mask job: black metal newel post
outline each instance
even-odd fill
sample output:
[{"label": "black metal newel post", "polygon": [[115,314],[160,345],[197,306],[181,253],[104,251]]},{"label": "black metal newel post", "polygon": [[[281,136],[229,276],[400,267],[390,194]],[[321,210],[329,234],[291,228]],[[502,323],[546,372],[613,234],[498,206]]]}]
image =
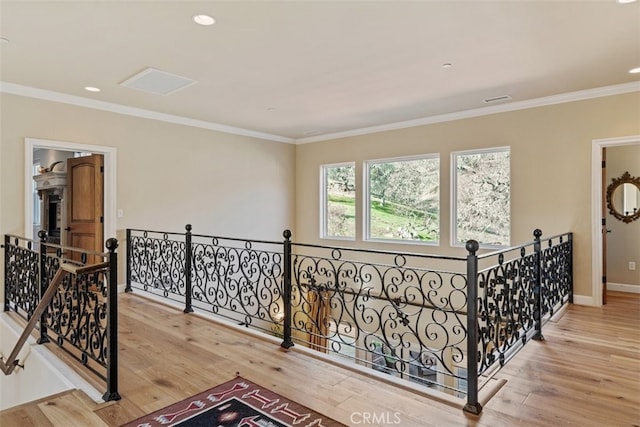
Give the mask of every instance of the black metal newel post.
[{"label": "black metal newel post", "polygon": [[125,292],[128,293],[134,292],[131,286],[131,272],[132,252],[131,233],[131,229],[126,229],[126,281]]},{"label": "black metal newel post", "polygon": [[477,415],[482,411],[482,406],[478,401],[478,320],[477,316],[478,312],[478,259],[476,254],[479,248],[479,243],[474,240],[469,240],[466,244],[466,248],[468,252],[467,261],[467,402],[463,408],[465,412]]},{"label": "black metal newel post", "polygon": [[573,281],[573,233],[569,233],[568,236],[569,253],[568,268],[567,266],[568,272],[566,273],[570,276],[568,277],[569,283],[569,300],[568,298],[569,303],[573,303],[574,298]]},{"label": "black metal newel post", "polygon": [[534,250],[535,254],[534,258],[535,262],[534,269],[534,294],[535,302],[534,308],[535,334],[532,339],[541,341],[545,339],[542,334],[542,319],[543,315],[542,294],[541,262],[541,243],[540,238],[543,232],[539,229],[535,229],[533,233],[534,235]]},{"label": "black metal newel post", "polygon": [[283,295],[282,295],[284,307],[283,330],[283,341],[280,346],[286,349],[293,347],[294,345],[291,334],[292,299],[292,280],[291,267],[292,263],[291,238],[292,234],[290,230],[285,230],[283,233],[284,240],[283,259],[284,266],[283,271]]},{"label": "black metal newel post", "polygon": [[[48,236],[46,230],[39,230],[38,235],[40,240],[39,261],[39,268],[38,281],[40,290],[39,294],[39,298],[43,297],[48,287],[46,268],[46,250],[47,252],[46,244]],[[42,344],[50,342],[50,340],[47,334],[46,319],[48,312],[48,306],[42,313],[40,317],[40,338],[37,340],[38,344]]]},{"label": "black metal newel post", "polygon": [[4,247],[4,282],[5,282],[3,286],[4,290],[4,311],[10,311],[9,293],[7,288],[7,284],[9,260],[9,250],[8,250],[10,243],[10,237],[7,235],[5,235],[3,249]]},{"label": "black metal newel post", "polygon": [[185,226],[186,231],[185,238],[185,282],[186,286],[185,293],[185,306],[184,313],[190,313],[194,311],[192,305],[192,231],[191,233],[192,227],[191,223]]},{"label": "black metal newel post", "polygon": [[109,238],[106,242],[106,246],[108,250],[108,261],[109,265],[108,270],[108,309],[107,332],[108,352],[107,375],[107,389],[103,396],[104,401],[120,400],[121,398],[118,392],[118,343],[117,339],[118,329],[118,321],[117,298],[118,289],[117,266],[118,261],[116,250],[118,246],[118,241],[114,238]]}]

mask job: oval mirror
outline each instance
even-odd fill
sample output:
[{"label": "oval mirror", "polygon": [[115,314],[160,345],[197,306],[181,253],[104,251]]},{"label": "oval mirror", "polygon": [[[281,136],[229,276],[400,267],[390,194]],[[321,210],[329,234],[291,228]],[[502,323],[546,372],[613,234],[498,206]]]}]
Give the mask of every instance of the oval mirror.
[{"label": "oval mirror", "polygon": [[625,172],[621,177],[612,179],[612,183],[607,187],[607,206],[611,214],[618,219],[626,223],[629,223],[640,218],[640,178],[631,176],[629,172]]}]

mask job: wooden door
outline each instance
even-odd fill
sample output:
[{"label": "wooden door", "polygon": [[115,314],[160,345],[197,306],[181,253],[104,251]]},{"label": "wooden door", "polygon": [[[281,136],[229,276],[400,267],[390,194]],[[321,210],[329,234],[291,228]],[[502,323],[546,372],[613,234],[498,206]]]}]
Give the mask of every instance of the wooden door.
[{"label": "wooden door", "polygon": [[[103,155],[92,155],[84,157],[67,159],[67,178],[68,194],[66,240],[66,246],[104,253],[103,242]],[[98,262],[92,257],[88,257],[87,264]],[[77,253],[70,257],[76,260],[81,259]]]},{"label": "wooden door", "polygon": [[606,192],[607,188],[606,171],[606,147],[602,147],[602,184],[601,203],[602,245],[602,303],[603,305],[607,303],[607,278],[606,280],[607,272],[607,233],[608,233],[606,221],[607,221]]}]

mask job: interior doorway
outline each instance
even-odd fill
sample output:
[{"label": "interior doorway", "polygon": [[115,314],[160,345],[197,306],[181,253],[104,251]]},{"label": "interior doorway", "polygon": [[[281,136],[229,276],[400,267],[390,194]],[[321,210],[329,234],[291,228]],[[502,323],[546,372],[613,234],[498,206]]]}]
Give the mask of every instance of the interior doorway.
[{"label": "interior doorway", "polygon": [[602,222],[603,216],[603,207],[606,203],[604,194],[606,190],[603,180],[603,164],[604,150],[608,148],[640,144],[640,135],[635,135],[631,136],[593,140],[592,143],[592,304],[596,306],[603,306],[603,281],[607,281],[604,274],[606,270],[606,251],[607,228]]},{"label": "interior doorway", "polygon": [[[25,226],[24,235],[28,238],[35,238],[34,225],[34,217],[39,214],[37,207],[36,200],[33,196],[34,151],[42,149],[72,152],[93,153],[101,156],[103,160],[104,178],[102,201],[103,201],[103,235],[101,240],[116,236],[116,148],[60,141],[25,138],[25,179],[24,184],[25,194]],[[101,251],[105,251],[104,242],[100,242]],[[50,165],[41,165],[42,168]]]}]

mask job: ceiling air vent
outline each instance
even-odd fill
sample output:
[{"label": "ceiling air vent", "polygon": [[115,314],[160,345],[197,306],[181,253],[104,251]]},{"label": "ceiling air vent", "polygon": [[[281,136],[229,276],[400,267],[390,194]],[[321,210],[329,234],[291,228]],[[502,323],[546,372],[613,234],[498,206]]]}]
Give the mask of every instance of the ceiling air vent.
[{"label": "ceiling air vent", "polygon": [[513,98],[509,95],[502,95],[504,96],[499,96],[491,98],[484,99],[483,102],[486,103],[493,103],[498,102],[511,100]]},{"label": "ceiling air vent", "polygon": [[130,88],[146,92],[165,96],[197,83],[197,81],[184,77],[163,71],[152,68],[148,68],[143,71],[135,75],[120,83],[120,85]]}]

